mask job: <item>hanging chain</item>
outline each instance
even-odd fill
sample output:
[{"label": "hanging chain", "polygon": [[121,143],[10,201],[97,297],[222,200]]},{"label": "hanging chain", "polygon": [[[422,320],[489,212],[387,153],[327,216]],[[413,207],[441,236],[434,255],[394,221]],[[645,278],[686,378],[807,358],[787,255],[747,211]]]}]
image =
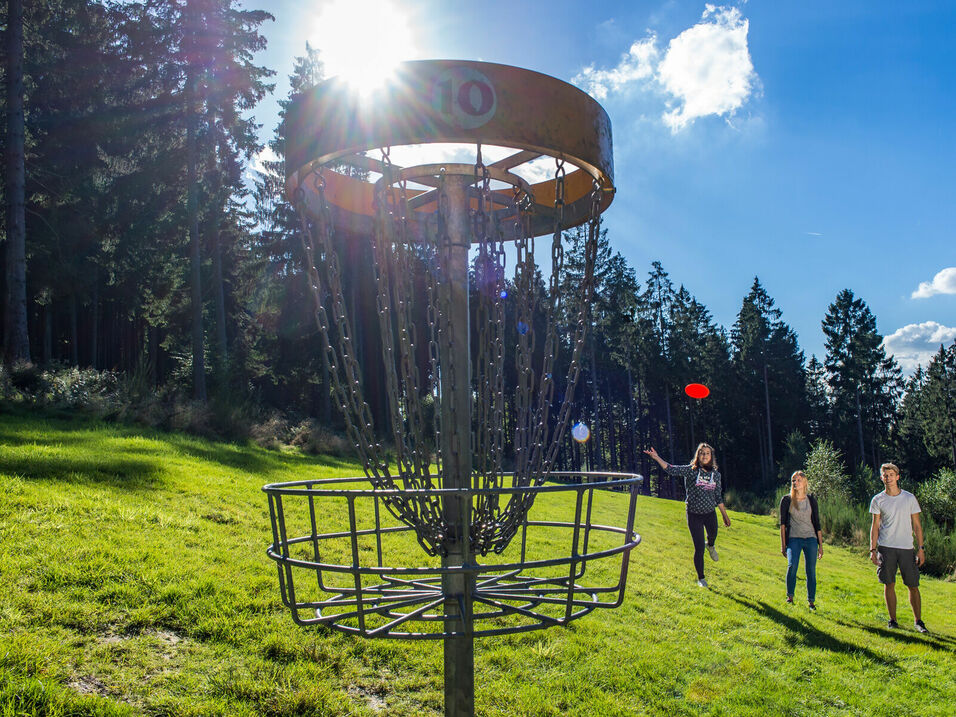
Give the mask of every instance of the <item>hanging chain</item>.
[{"label": "hanging chain", "polygon": [[[307,217],[304,191],[297,192],[296,205],[317,323],[333,376],[332,389],[366,473],[377,489],[394,489],[398,478],[405,490],[422,490],[421,494],[383,497],[389,512],[415,530],[420,543],[430,555],[442,554],[449,531],[439,498],[427,492],[441,486],[444,466],[457,466],[464,445],[471,448],[473,459],[472,487],[493,489],[474,496],[470,540],[475,554],[502,553],[523,522],[534,498],[528,493],[512,495],[503,508],[495,489],[504,485],[505,431],[513,436],[515,486],[542,485],[555,463],[570,420],[587,328],[600,226],[601,185],[593,183],[579,299],[571,326],[571,354],[562,404],[553,422],[551,412],[556,386],[553,373],[559,346],[558,326],[564,319],[562,300],[566,175],[564,159],[556,161],[550,274],[543,317],[537,318],[540,287],[530,217],[533,199],[515,186],[508,201],[491,189],[491,172],[483,162],[480,144],[474,169],[471,220],[476,249],[474,264],[476,343],[470,351],[474,366],[470,436],[457,435],[454,395],[459,380],[469,381],[467,367],[457,367],[441,351],[469,338],[463,327],[450,324],[452,294],[446,272],[450,256],[450,201],[444,169],[438,173],[433,231],[420,231],[421,242],[411,240],[414,209],[410,209],[407,182],[392,164],[387,147],[382,150],[383,180],[378,183],[374,199],[375,230],[372,253],[388,415],[395,458],[391,465],[375,436],[369,405],[365,400],[346,307],[325,180],[320,169],[311,175],[319,203],[312,222]],[[499,216],[513,217],[516,257],[513,285],[506,281],[506,256]],[[506,337],[514,333],[515,387],[509,412],[505,401]],[[417,334],[423,317],[427,339],[427,377],[419,371]],[[543,320],[545,329],[540,374],[533,367],[536,345],[535,325]],[[424,396],[432,402],[431,433],[428,437]],[[331,319],[325,305],[326,294],[331,305]],[[422,216],[416,226],[427,227]]]}]

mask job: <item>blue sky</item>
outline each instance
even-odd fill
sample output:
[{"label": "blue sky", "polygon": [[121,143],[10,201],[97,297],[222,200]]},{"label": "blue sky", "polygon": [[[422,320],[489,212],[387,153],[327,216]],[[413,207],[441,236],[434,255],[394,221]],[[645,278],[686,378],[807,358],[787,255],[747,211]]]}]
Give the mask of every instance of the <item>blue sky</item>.
[{"label": "blue sky", "polygon": [[[806,354],[824,355],[821,319],[838,292],[847,287],[869,304],[889,349],[907,372],[956,337],[956,31],[956,2],[752,2],[727,4],[677,1],[636,2],[398,1],[388,3],[409,26],[398,59],[454,58],[504,63],[539,71],[578,85],[598,99],[610,115],[614,136],[616,199],[605,215],[610,241],[643,278],[656,259],[729,329],[756,275],[797,333]],[[266,140],[276,123],[276,98],[286,97],[293,58],[303,53],[307,39],[317,45],[321,17],[332,1],[246,0],[246,6],[269,10],[277,19],[263,28],[270,47],[257,59],[277,72],[275,93],[255,111]],[[371,27],[351,51],[363,56],[382,44]],[[373,0],[350,0],[361,17],[382,17]],[[390,34],[401,35],[392,16]]]}]

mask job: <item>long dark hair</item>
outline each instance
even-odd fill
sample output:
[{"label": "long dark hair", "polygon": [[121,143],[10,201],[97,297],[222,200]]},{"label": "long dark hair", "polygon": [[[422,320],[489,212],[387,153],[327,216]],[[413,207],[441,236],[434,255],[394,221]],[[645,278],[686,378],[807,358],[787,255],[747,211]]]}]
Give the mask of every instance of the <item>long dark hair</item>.
[{"label": "long dark hair", "polygon": [[[714,471],[718,468],[713,447],[703,441],[697,447],[694,458],[690,465],[695,470],[703,468],[705,470]],[[710,465],[703,465],[700,458],[701,451],[706,448],[710,449],[711,455]]]}]

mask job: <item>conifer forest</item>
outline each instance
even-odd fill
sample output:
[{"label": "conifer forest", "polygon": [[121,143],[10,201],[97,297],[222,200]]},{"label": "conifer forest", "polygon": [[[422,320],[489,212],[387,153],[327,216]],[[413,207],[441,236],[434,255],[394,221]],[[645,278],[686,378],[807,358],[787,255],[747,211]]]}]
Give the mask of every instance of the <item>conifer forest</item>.
[{"label": "conifer forest", "polygon": [[[186,412],[199,430],[239,441],[273,431],[277,442],[288,442],[303,423],[329,437],[343,434],[316,323],[297,220],[283,193],[283,119],[275,129],[265,154],[249,111],[271,91],[275,72],[254,62],[269,14],[229,0],[49,0],[38,2],[9,1],[3,8],[4,221],[2,232],[4,402],[88,390],[123,397],[107,413],[164,427],[190,427]],[[688,462],[698,441],[713,444],[728,489],[741,506],[784,490],[792,471],[821,456],[832,458],[840,489],[860,501],[882,489],[876,476],[880,463],[893,460],[912,484],[941,480],[956,467],[956,345],[941,346],[933,360],[907,377],[884,350],[875,317],[863,298],[846,289],[836,294],[821,320],[826,355],[807,356],[776,302],[756,276],[731,326],[720,326],[694,294],[693,277],[671,276],[654,256],[634,267],[613,247],[628,240],[603,231],[600,238],[593,306],[573,419],[589,425],[591,439],[582,445],[568,439],[561,457],[562,467],[638,472],[650,477],[643,489],[669,498],[681,496],[642,451],[653,446],[670,462]],[[341,236],[342,276],[366,383],[373,388],[380,379],[375,297],[362,289],[374,284],[370,237]],[[542,280],[539,292],[562,291],[571,303],[583,264],[584,234],[568,232],[563,281],[552,289]],[[305,47],[291,78],[292,92],[302,91],[324,78],[316,49]],[[370,411],[382,436],[389,434],[385,391],[368,390]],[[712,390],[704,400],[689,399],[683,387],[696,381]]]}]

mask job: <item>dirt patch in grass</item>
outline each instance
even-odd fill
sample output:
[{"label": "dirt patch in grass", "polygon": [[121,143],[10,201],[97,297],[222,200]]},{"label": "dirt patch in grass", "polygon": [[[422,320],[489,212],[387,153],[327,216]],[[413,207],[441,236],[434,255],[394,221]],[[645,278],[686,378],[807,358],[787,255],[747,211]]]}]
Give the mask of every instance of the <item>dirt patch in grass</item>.
[{"label": "dirt patch in grass", "polygon": [[111,697],[111,692],[107,686],[100,680],[92,676],[78,676],[67,683],[67,687],[82,695],[90,695],[102,697]]},{"label": "dirt patch in grass", "polygon": [[384,685],[366,686],[356,685],[352,685],[348,688],[347,693],[352,699],[363,701],[375,713],[384,712],[387,708],[386,696],[387,692]]}]

